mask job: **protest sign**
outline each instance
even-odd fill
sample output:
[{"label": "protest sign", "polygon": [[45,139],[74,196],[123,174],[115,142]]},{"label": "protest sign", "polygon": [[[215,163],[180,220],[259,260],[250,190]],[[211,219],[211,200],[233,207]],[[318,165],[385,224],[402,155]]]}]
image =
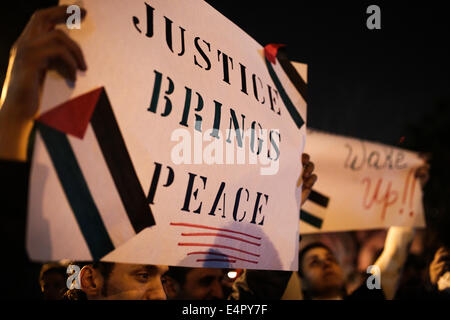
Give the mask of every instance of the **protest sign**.
[{"label": "protest sign", "polygon": [[48,73],[42,99],[41,115],[37,120],[30,186],[27,246],[31,258],[35,260],[75,259],[170,265],[293,270],[297,269],[298,222],[301,188],[296,185],[302,170],[301,160],[306,134],[306,101],[278,60],[265,54],[262,46],[205,2],[197,0],[184,1],[138,0],[86,1],[87,16],[78,29],[64,30],[82,47],[89,69],[79,74],[75,85],[68,84],[55,73]]},{"label": "protest sign", "polygon": [[309,153],[315,165],[315,172],[319,177],[308,200],[302,208],[300,216],[300,233],[312,233],[386,228],[390,226],[402,226],[425,227],[421,185],[414,175],[416,169],[425,163],[417,153],[395,147],[354,138],[335,135],[316,130],[308,129],[308,142],[305,148],[305,152]]}]

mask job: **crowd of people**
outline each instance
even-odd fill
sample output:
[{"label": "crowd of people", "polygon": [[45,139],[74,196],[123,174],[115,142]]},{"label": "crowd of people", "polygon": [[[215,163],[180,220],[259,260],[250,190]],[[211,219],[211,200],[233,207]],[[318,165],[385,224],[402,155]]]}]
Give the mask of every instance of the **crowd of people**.
[{"label": "crowd of people", "polygon": [[[392,227],[388,230],[331,233],[315,235],[303,235],[300,242],[299,263],[299,272],[182,267],[128,264],[97,261],[91,262],[66,261],[44,264],[35,280],[40,286],[43,300],[145,299],[189,299],[193,300],[222,299],[238,300],[255,299],[392,299],[425,298],[448,299],[450,295],[450,248],[434,236],[432,231],[401,227]],[[8,298],[22,298],[27,296],[24,290],[30,263],[25,250],[26,211],[29,164],[27,149],[34,118],[38,114],[40,96],[46,72],[52,68],[66,78],[75,81],[77,70],[88,70],[81,48],[61,30],[55,29],[55,25],[65,22],[67,14],[65,5],[37,11],[32,17],[11,51],[11,57],[1,98],[0,121],[0,183],[4,221],[1,231],[2,250],[9,260],[18,262],[12,265],[2,265],[2,273],[7,275],[2,292]],[[310,191],[318,177],[314,173],[314,164],[305,153],[302,158],[303,172],[302,205],[307,199]],[[424,186],[428,179],[428,166],[417,169],[416,175]],[[68,270],[69,266],[79,266],[79,272],[74,278]],[[375,285],[368,285],[374,278]],[[368,271],[369,266],[376,267]]]},{"label": "crowd of people", "polygon": [[[425,240],[425,231],[415,232],[410,228],[392,227],[387,231],[368,231],[367,239],[378,237],[383,238],[384,243],[379,246],[379,251],[372,256],[375,260],[361,261],[365,247],[356,245],[356,233],[343,232],[316,236],[304,236],[304,241],[299,253],[299,272],[186,267],[138,265],[102,262],[67,262],[43,264],[39,279],[43,299],[50,300],[143,299],[196,300],[247,300],[261,299],[280,300],[327,300],[450,299],[448,280],[444,275],[450,271],[450,251],[444,246],[439,247],[432,255],[427,255],[426,251],[435,247],[437,242],[432,239]],[[380,287],[367,285],[372,274],[364,267],[367,263],[380,267]],[[79,276],[71,279],[67,271],[70,264],[82,267]],[[80,283],[78,289],[75,284]]]}]

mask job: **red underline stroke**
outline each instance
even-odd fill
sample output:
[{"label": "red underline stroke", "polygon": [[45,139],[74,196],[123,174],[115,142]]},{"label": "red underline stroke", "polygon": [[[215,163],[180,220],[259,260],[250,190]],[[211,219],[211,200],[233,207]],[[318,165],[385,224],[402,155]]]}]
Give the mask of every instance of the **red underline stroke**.
[{"label": "red underline stroke", "polygon": [[254,256],[259,257],[261,255],[250,252],[227,246],[215,244],[194,243],[178,243],[178,246],[196,246],[211,247],[215,247],[219,248],[228,249],[240,252]]},{"label": "red underline stroke", "polygon": [[186,255],[202,254],[211,255],[215,255],[222,256],[237,260],[241,260],[246,262],[255,263],[253,264],[258,264],[258,261],[255,261],[246,259],[233,256],[225,254],[212,252],[204,251],[198,251],[194,252],[190,252]]},{"label": "red underline stroke", "polygon": [[236,260],[220,259],[197,259],[196,262],[222,262],[235,263],[236,261]]},{"label": "red underline stroke", "polygon": [[214,236],[227,238],[240,241],[251,244],[257,246],[261,246],[261,244],[253,242],[240,238],[227,235],[218,233],[181,233],[182,236]]},{"label": "red underline stroke", "polygon": [[184,226],[197,228],[201,228],[213,230],[228,232],[234,233],[246,236],[253,238],[257,240],[261,240],[261,237],[253,236],[253,235],[241,232],[228,229],[218,228],[201,225],[192,224],[186,223],[177,223],[171,222],[170,225],[175,226]]}]

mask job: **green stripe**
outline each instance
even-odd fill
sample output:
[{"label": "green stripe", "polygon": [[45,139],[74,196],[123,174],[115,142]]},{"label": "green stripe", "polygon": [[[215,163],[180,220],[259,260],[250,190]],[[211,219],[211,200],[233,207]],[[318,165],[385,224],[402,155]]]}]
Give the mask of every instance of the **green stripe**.
[{"label": "green stripe", "polygon": [[303,210],[300,210],[300,220],[301,220],[319,229],[321,229],[323,221],[324,220],[311,214]]},{"label": "green stripe", "polygon": [[74,214],[89,249],[94,260],[98,260],[113,250],[114,246],[105,227],[95,203],[91,195],[81,170],[78,164],[73,151],[66,135],[56,130],[41,123],[38,123],[38,127],[52,161],[65,194]]}]

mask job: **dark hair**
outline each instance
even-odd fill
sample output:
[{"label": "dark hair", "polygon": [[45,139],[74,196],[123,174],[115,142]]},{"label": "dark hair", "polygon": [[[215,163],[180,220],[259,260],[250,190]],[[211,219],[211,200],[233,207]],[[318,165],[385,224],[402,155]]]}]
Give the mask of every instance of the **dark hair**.
[{"label": "dark hair", "polygon": [[187,267],[169,266],[167,271],[164,275],[164,276],[168,276],[174,279],[181,286],[185,285],[186,280],[186,274],[194,268]]},{"label": "dark hair", "polygon": [[[104,262],[98,261],[91,263],[92,267],[100,272],[104,279],[104,284],[102,289],[102,293],[105,297],[107,293],[107,285],[109,277],[112,271],[115,264],[114,262]],[[72,290],[67,290],[64,296],[64,300],[87,300],[87,296],[83,290],[79,289],[70,289]],[[74,262],[70,264],[75,264],[81,267],[90,264],[85,262]]]},{"label": "dark hair", "polygon": [[53,273],[60,274],[65,280],[67,276],[66,272],[67,268],[67,266],[66,265],[59,263],[47,263],[42,266],[40,272],[39,281],[41,285],[45,276],[51,273]]},{"label": "dark hair", "polygon": [[302,266],[303,259],[307,252],[312,249],[319,248],[323,248],[327,250],[329,252],[334,255],[332,251],[329,247],[324,244],[320,242],[314,242],[307,245],[302,249],[300,250],[298,260],[298,273],[300,277],[303,277],[303,273]]}]

